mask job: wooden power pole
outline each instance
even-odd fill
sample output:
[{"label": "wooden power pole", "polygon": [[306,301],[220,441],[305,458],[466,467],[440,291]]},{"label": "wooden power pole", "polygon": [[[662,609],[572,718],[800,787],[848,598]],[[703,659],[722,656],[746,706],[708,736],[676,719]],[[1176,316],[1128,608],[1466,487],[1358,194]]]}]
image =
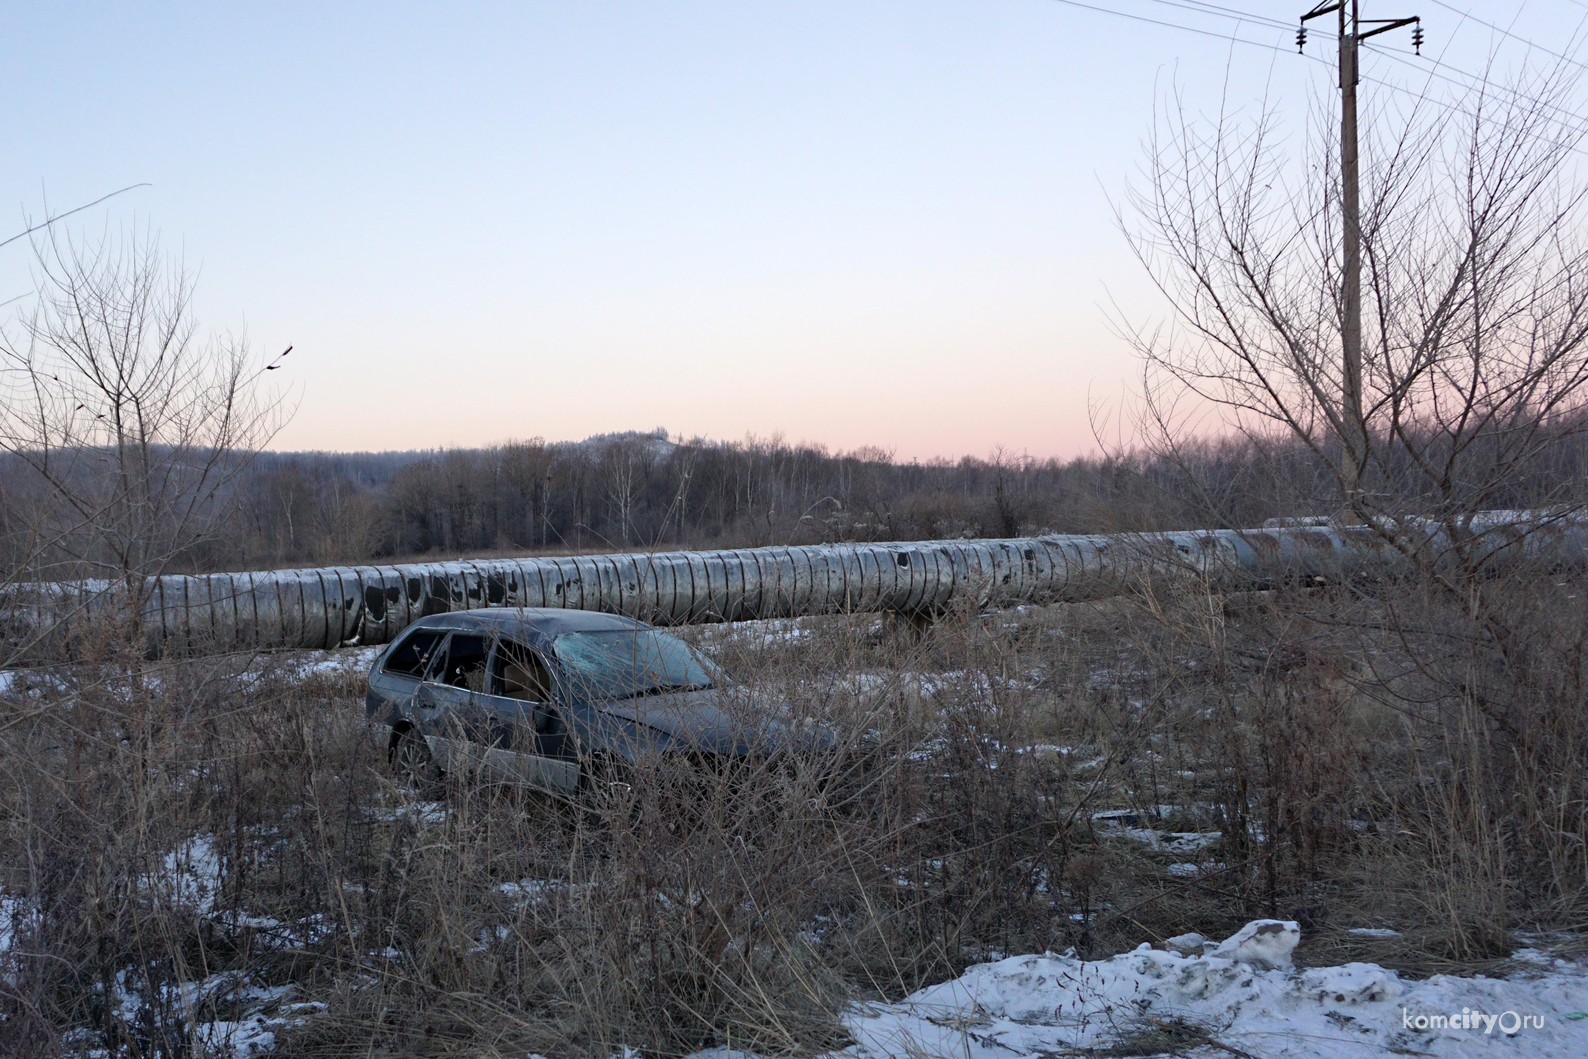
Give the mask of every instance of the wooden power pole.
[{"label": "wooden power pole", "polygon": [[1360,20],[1357,0],[1322,2],[1302,16],[1297,36],[1298,51],[1305,47],[1307,21],[1332,13],[1338,14],[1339,78],[1342,102],[1340,140],[1342,231],[1342,370],[1340,410],[1343,496],[1348,516],[1358,514],[1368,453],[1368,434],[1362,408],[1361,376],[1362,360],[1360,225],[1357,108],[1359,46],[1362,40],[1412,24],[1414,45],[1419,54],[1423,34],[1418,17],[1378,20]]}]

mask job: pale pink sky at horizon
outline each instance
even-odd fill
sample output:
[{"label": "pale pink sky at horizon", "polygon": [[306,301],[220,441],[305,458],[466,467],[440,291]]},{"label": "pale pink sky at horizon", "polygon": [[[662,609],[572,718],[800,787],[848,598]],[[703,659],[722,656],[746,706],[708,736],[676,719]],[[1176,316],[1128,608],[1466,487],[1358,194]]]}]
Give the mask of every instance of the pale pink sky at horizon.
[{"label": "pale pink sky at horizon", "polygon": [[[297,394],[298,411],[272,447],[355,451],[474,446],[539,436],[553,441],[655,427],[722,440],[777,433],[843,450],[878,445],[902,460],[987,454],[996,445],[1042,458],[1092,451],[1094,408],[1116,412],[1138,369],[1110,322],[1111,305],[1140,322],[1163,310],[1115,224],[1158,102],[1177,84],[1193,111],[1252,106],[1265,89],[1299,130],[1310,95],[1333,84],[1329,65],[1293,54],[1294,3],[1233,0],[1263,18],[1243,21],[1142,0],[1098,0],[1106,7],[1215,34],[1211,37],[1042,0],[646,4],[616,0],[605,4],[49,4],[0,9],[0,30],[12,46],[0,118],[9,152],[0,187],[19,208],[3,237],[46,208],[74,205],[137,181],[151,184],[73,220],[85,232],[147,224],[201,273],[198,308],[206,326],[246,333],[262,354],[295,347],[278,377]],[[1441,8],[1423,12],[1431,46],[1457,65],[1482,65],[1494,36]],[[1508,0],[1483,13],[1526,37],[1559,43],[1578,31],[1581,13],[1539,12]],[[31,287],[24,245],[0,249],[0,303]],[[1370,59],[1372,77],[1415,80],[1418,69]]]}]

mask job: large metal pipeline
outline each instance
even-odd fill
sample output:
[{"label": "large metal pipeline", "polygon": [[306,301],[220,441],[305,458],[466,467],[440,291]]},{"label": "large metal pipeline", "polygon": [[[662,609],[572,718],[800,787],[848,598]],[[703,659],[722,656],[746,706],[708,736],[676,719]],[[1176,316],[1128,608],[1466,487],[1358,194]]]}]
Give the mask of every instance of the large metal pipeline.
[{"label": "large metal pipeline", "polygon": [[[1390,534],[1365,526],[1272,523],[1260,529],[778,547],[733,550],[504,559],[157,577],[146,581],[142,628],[151,652],[330,647],[386,643],[420,615],[488,606],[558,607],[618,613],[663,625],[859,612],[929,615],[956,608],[1096,599],[1162,578],[1193,581],[1219,592],[1353,577],[1394,578],[1409,566],[1408,550],[1446,562],[1455,553],[1448,530],[1431,523],[1409,523]],[[1582,521],[1496,511],[1471,522],[1464,561],[1495,562],[1502,556],[1543,558],[1549,566],[1583,567],[1588,556],[1588,529]],[[23,625],[58,643],[114,607],[118,592],[101,582],[13,586],[6,606],[12,639]]]}]

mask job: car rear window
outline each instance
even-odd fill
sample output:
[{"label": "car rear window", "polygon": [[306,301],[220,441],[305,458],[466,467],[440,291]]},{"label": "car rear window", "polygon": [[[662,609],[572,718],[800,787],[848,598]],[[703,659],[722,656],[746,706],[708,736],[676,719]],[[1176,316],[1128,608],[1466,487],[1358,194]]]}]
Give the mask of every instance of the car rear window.
[{"label": "car rear window", "polygon": [[437,644],[444,635],[442,631],[419,630],[408,637],[392,650],[383,667],[386,672],[418,678],[423,675],[426,665]]}]

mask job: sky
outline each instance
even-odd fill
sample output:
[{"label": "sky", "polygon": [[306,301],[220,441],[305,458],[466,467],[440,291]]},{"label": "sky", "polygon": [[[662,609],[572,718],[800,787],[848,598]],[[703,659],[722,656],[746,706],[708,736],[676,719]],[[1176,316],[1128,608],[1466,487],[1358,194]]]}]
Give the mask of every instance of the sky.
[{"label": "sky", "polygon": [[[1266,92],[1299,131],[1310,98],[1334,85],[1326,42],[1295,55],[1292,28],[1302,4],[1225,0],[1284,28],[1189,10],[1195,0],[1087,0],[1113,14],[1058,0],[439,4],[31,4],[0,0],[6,62],[0,76],[0,236],[130,184],[147,184],[62,222],[82,236],[147,229],[199,276],[195,308],[206,328],[244,334],[263,357],[294,347],[278,373],[296,410],[274,449],[409,450],[666,427],[672,434],[727,439],[778,434],[842,450],[877,445],[901,460],[988,454],[996,445],[1042,458],[1089,452],[1110,426],[1140,369],[1116,322],[1152,320],[1164,311],[1124,240],[1116,214],[1140,165],[1155,106],[1176,88],[1195,110],[1252,106]],[[1430,43],[1454,75],[1526,40],[1564,50],[1588,13],[1579,3],[1396,6],[1376,0],[1363,17],[1422,14]],[[32,289],[26,241],[0,248],[0,302]],[[1365,70],[1390,83],[1419,83],[1421,67],[1375,56]],[[1508,29],[1511,39],[1462,18],[1457,6]],[[1383,42],[1409,54],[1405,30]]]}]

